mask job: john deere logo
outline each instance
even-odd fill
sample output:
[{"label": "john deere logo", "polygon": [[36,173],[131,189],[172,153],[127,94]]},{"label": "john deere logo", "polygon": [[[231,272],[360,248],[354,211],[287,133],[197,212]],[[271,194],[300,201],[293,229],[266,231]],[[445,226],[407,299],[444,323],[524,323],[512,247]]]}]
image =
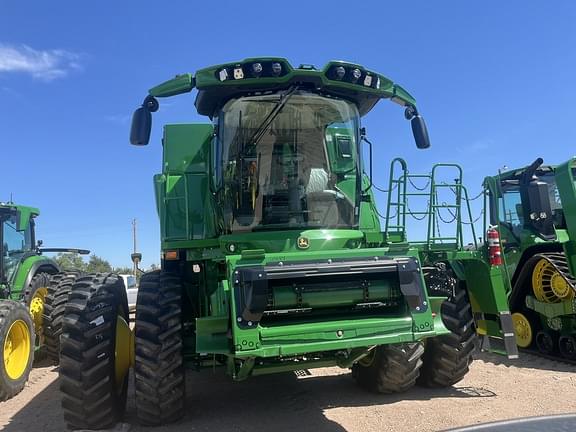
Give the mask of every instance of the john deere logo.
[{"label": "john deere logo", "polygon": [[306,249],[309,248],[310,244],[309,243],[309,239],[306,237],[299,237],[297,241],[298,248],[302,249]]}]

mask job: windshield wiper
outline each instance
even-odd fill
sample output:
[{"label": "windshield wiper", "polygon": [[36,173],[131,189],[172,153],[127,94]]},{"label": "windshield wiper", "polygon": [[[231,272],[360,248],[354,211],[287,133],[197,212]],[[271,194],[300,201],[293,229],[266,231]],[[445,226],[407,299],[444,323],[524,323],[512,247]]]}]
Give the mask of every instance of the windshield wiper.
[{"label": "windshield wiper", "polygon": [[294,93],[299,87],[296,85],[288,89],[280,98],[276,105],[266,117],[257,129],[248,142],[248,144],[252,146],[256,146],[261,139],[272,122],[279,114],[288,101]]}]

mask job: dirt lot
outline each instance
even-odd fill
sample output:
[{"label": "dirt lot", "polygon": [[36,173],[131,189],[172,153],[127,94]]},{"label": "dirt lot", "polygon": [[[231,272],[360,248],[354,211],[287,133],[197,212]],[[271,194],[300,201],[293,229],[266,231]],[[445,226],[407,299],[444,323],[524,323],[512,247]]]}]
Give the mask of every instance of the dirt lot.
[{"label": "dirt lot", "polygon": [[[271,431],[435,431],[463,425],[524,416],[576,412],[576,376],[575,367],[527,355],[517,361],[509,361],[499,356],[488,354],[479,354],[467,378],[453,388],[436,390],[416,388],[402,395],[379,395],[369,394],[357,388],[347,371],[334,368],[255,378],[241,383],[231,382],[227,377],[207,371],[200,374],[191,372],[188,379],[188,414],[184,420],[174,425],[153,429],[135,426],[133,399],[129,401],[126,422],[117,426],[114,431],[244,431],[248,432]],[[5,431],[65,431],[60,408],[56,368],[40,367],[34,370],[29,384],[21,394],[9,401],[0,404],[0,427]]]}]

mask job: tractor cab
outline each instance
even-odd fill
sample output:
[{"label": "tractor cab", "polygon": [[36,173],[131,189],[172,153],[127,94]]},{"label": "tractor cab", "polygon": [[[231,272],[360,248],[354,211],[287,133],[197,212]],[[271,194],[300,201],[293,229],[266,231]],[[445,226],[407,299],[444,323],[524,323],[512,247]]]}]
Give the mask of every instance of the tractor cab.
[{"label": "tractor cab", "polygon": [[28,207],[0,204],[0,284],[5,285],[9,285],[13,279],[21,261],[31,254],[35,254],[35,250],[34,223],[33,218],[39,214],[39,210]]},{"label": "tractor cab", "polygon": [[223,211],[226,233],[275,229],[352,228],[358,225],[361,179],[359,140],[359,114],[355,105],[347,100],[324,96],[295,87],[287,92],[280,92],[267,95],[250,96],[231,99],[219,110],[217,120],[215,186],[218,191],[217,200]]}]

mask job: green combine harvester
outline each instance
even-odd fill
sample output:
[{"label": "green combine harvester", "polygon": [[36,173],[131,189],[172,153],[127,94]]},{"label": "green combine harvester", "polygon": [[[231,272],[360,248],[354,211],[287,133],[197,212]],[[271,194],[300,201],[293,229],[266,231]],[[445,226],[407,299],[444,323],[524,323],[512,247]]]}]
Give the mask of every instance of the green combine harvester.
[{"label": "green combine harvester", "polygon": [[[329,62],[322,70],[308,64],[294,68],[286,59],[266,57],[219,65],[176,77],[153,88],[133,116],[131,143],[145,146],[149,141],[152,113],[159,109],[158,99],[196,91],[196,111],[212,120],[205,124],[177,124],[164,126],[161,172],[153,178],[161,232],[161,270],[143,274],[139,286],[134,333],[128,327],[128,307],[122,280],[112,273],[77,278],[66,306],[61,342],[60,371],[64,418],[72,429],[104,429],[120,419],[125,411],[129,367],[134,367],[136,415],[142,424],[155,425],[176,421],[185,413],[185,369],[220,368],[237,381],[253,376],[331,366],[349,368],[360,386],[378,393],[403,392],[415,385],[442,387],[456,383],[466,375],[476,340],[474,317],[479,319],[484,336],[504,339],[512,358],[517,352],[505,291],[479,251],[464,251],[461,234],[449,239],[432,232],[422,244],[409,244],[402,218],[406,216],[406,184],[409,174],[404,161],[394,160],[392,186],[403,194],[387,205],[397,210],[399,221],[390,215],[382,230],[372,189],[372,146],[360,121],[381,99],[389,99],[403,107],[419,148],[430,147],[425,125],[411,94],[382,75],[350,62]],[[444,204],[433,201],[425,213],[432,219]],[[460,214],[463,199],[449,207]]]},{"label": "green combine harvester", "polygon": [[61,330],[61,319],[64,311],[63,304],[66,300],[63,296],[67,282],[70,287],[75,273],[61,272],[57,264],[52,260],[42,255],[43,252],[65,252],[90,253],[86,250],[41,247],[41,242],[36,243],[34,219],[40,214],[39,209],[10,203],[0,203],[0,343],[3,348],[3,360],[0,364],[0,400],[6,400],[21,391],[27,381],[35,357],[39,358],[44,352],[56,361],[59,349],[59,337]]},{"label": "green combine harvester", "polygon": [[556,166],[543,165],[543,160],[539,158],[529,166],[504,172],[484,180],[486,195],[485,207],[491,224],[493,247],[499,255],[493,256],[498,264],[503,264],[503,277],[509,293],[509,301],[515,326],[518,345],[522,348],[536,350],[542,354],[576,362],[576,221],[574,217],[576,213],[576,158]]}]

